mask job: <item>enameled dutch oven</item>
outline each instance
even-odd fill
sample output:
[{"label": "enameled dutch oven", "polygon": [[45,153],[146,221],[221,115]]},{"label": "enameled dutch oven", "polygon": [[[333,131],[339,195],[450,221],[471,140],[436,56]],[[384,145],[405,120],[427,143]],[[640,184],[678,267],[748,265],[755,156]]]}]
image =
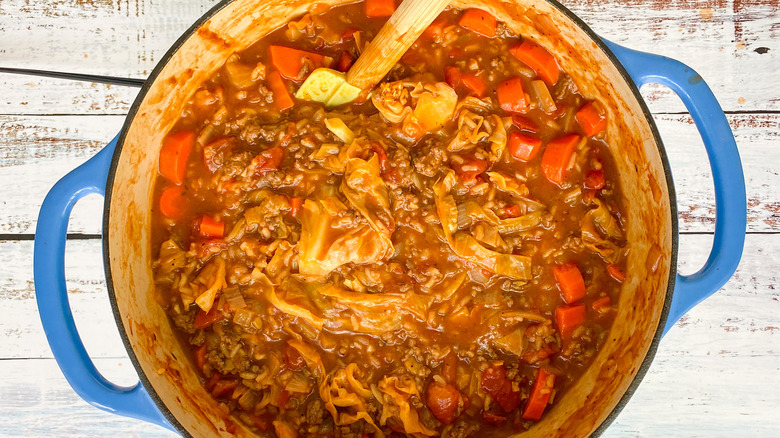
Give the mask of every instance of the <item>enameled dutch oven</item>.
[{"label": "enameled dutch oven", "polygon": [[[572,13],[554,0],[454,0],[456,8],[477,7],[487,10],[517,33],[535,40],[555,54],[562,69],[570,74],[585,97],[599,100],[608,111],[608,133],[627,207],[627,236],[631,248],[627,263],[627,278],[622,287],[617,315],[607,342],[584,375],[525,436],[576,437],[601,433],[616,416],[645,375],[662,335],[690,308],[720,288],[733,274],[741,257],[746,225],[746,205],[744,179],[735,140],[720,106],[701,77],[691,69],[671,59],[633,51],[601,39]],[[163,310],[154,299],[151,265],[150,214],[160,145],[191,93],[235,52],[241,51],[266,34],[307,11],[314,3],[306,0],[234,0],[218,4],[176,42],[146,82],[131,109],[120,135],[97,155],[59,181],[49,193],[41,208],[35,242],[34,267],[36,293],[42,322],[52,350],[67,380],[81,397],[101,409],[158,424],[187,436],[228,436],[233,423],[201,385]],[[98,374],[79,339],[67,299],[64,271],[64,250],[68,218],[74,202],[89,193],[105,194],[103,247],[109,295],[118,327],[141,382],[130,388],[117,387]],[[675,189],[664,148],[651,116],[637,89],[647,82],[664,84],[676,92],[689,110],[703,138],[712,169],[717,206],[714,246],[705,266],[697,273],[686,277],[676,273],[678,237]],[[353,0],[318,0],[319,4],[337,5]],[[253,435],[237,424],[236,436]]]}]

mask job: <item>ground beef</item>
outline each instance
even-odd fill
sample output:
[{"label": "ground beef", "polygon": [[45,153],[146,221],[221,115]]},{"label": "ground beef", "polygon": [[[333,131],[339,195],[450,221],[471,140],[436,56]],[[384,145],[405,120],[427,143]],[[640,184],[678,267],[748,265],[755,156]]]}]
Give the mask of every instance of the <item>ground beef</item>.
[{"label": "ground beef", "polygon": [[425,149],[425,152],[413,158],[414,167],[417,172],[423,175],[431,178],[437,175],[441,169],[443,164],[447,161],[447,151],[441,146],[432,146]]},{"label": "ground beef", "polygon": [[307,424],[311,426],[318,425],[322,424],[325,414],[324,404],[321,399],[316,398],[307,404],[306,411],[306,420]]},{"label": "ground beef", "polygon": [[465,438],[470,437],[479,430],[479,425],[473,423],[462,421],[457,421],[449,432],[446,438]]}]

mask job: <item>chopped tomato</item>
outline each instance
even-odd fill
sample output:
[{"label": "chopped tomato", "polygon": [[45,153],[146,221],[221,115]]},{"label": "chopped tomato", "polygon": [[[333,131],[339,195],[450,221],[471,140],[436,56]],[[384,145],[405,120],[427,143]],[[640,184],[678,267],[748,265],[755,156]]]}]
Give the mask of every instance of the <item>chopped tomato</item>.
[{"label": "chopped tomato", "polygon": [[509,206],[505,206],[501,214],[502,218],[516,218],[521,216],[522,214],[520,207],[517,205],[513,205]]},{"label": "chopped tomato", "polygon": [[371,148],[370,150],[374,152],[377,156],[381,170],[385,170],[387,165],[388,157],[385,149],[383,145],[379,142],[373,141],[375,142],[371,142]]},{"label": "chopped tomato", "polygon": [[444,74],[445,80],[452,88],[457,88],[461,85],[462,81],[462,77],[461,73],[459,69],[453,66],[446,66],[444,70]]},{"label": "chopped tomato", "polygon": [[491,395],[497,394],[503,387],[506,381],[508,380],[506,376],[506,368],[502,365],[493,365],[487,368],[486,368],[482,375],[481,382],[480,382],[482,391]]},{"label": "chopped tomato", "polygon": [[583,184],[585,188],[596,190],[602,189],[605,185],[605,176],[603,170],[592,170],[587,173]]},{"label": "chopped tomato", "polygon": [[477,158],[472,156],[473,157],[463,157],[465,158],[464,162],[459,165],[456,165],[454,170],[462,183],[473,183],[478,176],[487,170],[488,165],[486,160]]},{"label": "chopped tomato", "polygon": [[428,387],[426,394],[426,405],[431,412],[442,424],[447,425],[451,424],[458,417],[458,405],[462,395],[454,386],[450,384],[442,385],[433,381]]}]

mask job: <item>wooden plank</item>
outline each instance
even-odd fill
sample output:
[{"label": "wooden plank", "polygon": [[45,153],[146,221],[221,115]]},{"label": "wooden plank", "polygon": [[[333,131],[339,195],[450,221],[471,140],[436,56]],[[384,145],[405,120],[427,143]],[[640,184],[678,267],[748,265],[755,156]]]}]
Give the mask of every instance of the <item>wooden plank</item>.
[{"label": "wooden plank", "polygon": [[[780,417],[774,414],[773,407],[780,403],[780,380],[776,379],[780,357],[780,330],[776,316],[780,310],[780,291],[775,289],[780,271],[780,234],[767,235],[749,235],[743,261],[735,277],[719,292],[699,305],[674,327],[663,341],[648,374],[629,404],[604,436],[609,437],[640,436],[692,436],[723,437],[742,436],[773,436],[780,427]],[[5,317],[0,320],[0,352],[5,360],[0,360],[0,399],[8,415],[0,416],[0,430],[9,435],[112,436],[111,430],[121,430],[129,436],[172,436],[161,429],[102,413],[80,401],[67,385],[47,351],[36,320],[30,272],[31,242],[0,242],[0,266],[6,267],[0,285]],[[74,289],[70,298],[93,297],[75,303],[81,331],[92,345],[91,354],[98,356],[97,367],[109,377],[125,385],[134,382],[132,369],[115,346],[108,345],[118,340],[106,338],[105,333],[113,330],[113,322],[104,317],[107,310],[101,276],[98,241],[70,242],[67,272]],[[681,238],[680,263],[683,271],[692,272],[706,257],[711,239],[709,235],[685,235]],[[19,357],[37,357],[33,360],[16,359]]]},{"label": "wooden plank", "polygon": [[59,114],[96,115],[126,114],[138,93],[138,89],[133,88],[55,79],[45,79],[28,76],[5,74],[0,74],[0,88],[5,91],[0,98],[0,113],[9,115],[24,114],[54,115]]},{"label": "wooden plank", "polygon": [[[144,438],[149,437],[171,438],[179,436],[158,426],[132,419],[122,417],[102,411],[84,402],[70,387],[53,359],[41,360],[14,360],[0,361],[0,372],[4,377],[0,382],[0,398],[4,413],[0,417],[0,435],[7,437],[39,437],[43,436],[70,437],[110,437],[115,436]],[[96,365],[106,377],[118,383],[129,385],[137,381],[132,365],[127,359],[101,359],[96,361]]]},{"label": "wooden plank", "polygon": [[[39,206],[47,192],[58,179],[93,155],[119,131],[123,122],[122,116],[0,116],[0,186],[5,188],[0,195],[0,205],[8,206],[0,210],[0,234],[34,233]],[[677,189],[681,231],[705,232],[714,230],[714,196],[708,161],[698,134],[687,115],[663,115],[656,118],[669,154]],[[746,173],[749,202],[749,230],[759,232],[780,231],[780,200],[777,196],[780,179],[774,161],[765,158],[776,152],[780,139],[780,115],[738,114],[729,117],[737,139]],[[94,234],[100,233],[101,225],[102,198],[90,197],[76,205],[70,225],[71,232]]]},{"label": "wooden plank", "polygon": [[[753,111],[780,110],[780,94],[774,84],[780,83],[778,32],[776,20],[780,3],[772,0],[702,0],[698,1],[666,0],[617,2],[605,0],[570,0],[565,4],[604,37],[633,48],[670,56],[686,63],[698,71],[713,88],[723,107],[729,111]],[[126,1],[52,2],[31,3],[25,0],[5,0],[0,7],[0,53],[6,66],[70,71],[141,78],[146,77],[168,48],[199,16],[217,2],[213,0],[182,0],[159,2],[148,0]],[[81,84],[71,91],[67,85],[36,79],[15,79],[3,74],[0,80],[9,83],[0,102],[0,111],[6,114],[51,114],[116,113],[133,93],[123,92],[112,98]],[[654,112],[677,112],[685,110],[676,97],[667,89],[649,85],[644,91]],[[47,91],[60,85],[65,90],[61,99]]]}]

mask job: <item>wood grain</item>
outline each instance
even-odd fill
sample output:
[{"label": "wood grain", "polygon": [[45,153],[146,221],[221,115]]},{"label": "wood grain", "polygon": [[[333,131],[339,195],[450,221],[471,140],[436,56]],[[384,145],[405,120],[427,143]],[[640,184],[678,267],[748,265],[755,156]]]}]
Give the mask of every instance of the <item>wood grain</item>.
[{"label": "wood grain", "polygon": [[[775,84],[779,83],[780,29],[776,21],[780,4],[774,0],[751,1],[737,0],[665,0],[616,2],[605,0],[571,0],[564,3],[603,37],[630,47],[673,57],[690,65],[710,84],[724,109],[728,111],[780,111],[780,92]],[[7,66],[58,70],[145,78],[176,38],[217,1],[213,0],[170,0],[166,2],[113,0],[33,2],[28,0],[4,0],[0,5],[0,15],[4,24],[0,28],[0,63]],[[115,110],[102,96],[90,93],[65,94],[64,103],[75,98],[80,104],[54,111],[55,103],[48,109],[31,110],[31,102],[46,101],[44,93],[50,82],[32,79],[21,83],[33,83],[33,87],[8,87],[0,101],[0,110],[6,114],[53,113],[79,114]],[[647,86],[645,92],[654,112],[685,112],[681,103],[670,91],[658,86]],[[17,81],[8,75],[0,75],[0,81]]]},{"label": "wood grain", "polygon": [[[33,233],[40,204],[51,186],[66,173],[84,162],[108,142],[118,132],[123,122],[123,116],[0,116],[0,182],[6,189],[0,193],[0,205],[7,206],[0,210],[0,234]],[[706,154],[696,129],[687,115],[658,115],[656,119],[669,155],[677,190],[681,230],[687,232],[710,232],[714,230],[714,193]],[[777,150],[780,143],[780,115],[740,114],[729,116],[740,150],[747,180],[749,207],[748,228],[755,232],[780,232],[780,200],[777,194],[780,178],[775,161],[765,159]],[[69,228],[72,233],[99,234],[101,227],[102,198],[90,197],[77,204]]]},{"label": "wood grain", "polygon": [[[780,235],[749,235],[743,260],[734,278],[720,291],[695,308],[674,327],[663,341],[649,373],[630,403],[604,437],[647,437],[668,435],[671,430],[674,436],[732,437],[735,429],[747,436],[772,436],[780,427],[780,417],[773,414],[780,392],[780,380],[775,379],[780,361],[780,326],[776,316],[780,311],[780,290],[773,289],[780,271]],[[53,420],[57,413],[79,417],[78,423],[65,422],[55,435],[104,436],[110,424],[127,425],[130,434],[169,436],[164,431],[104,414],[80,401],[67,385],[54,364],[36,320],[34,294],[30,283],[32,242],[0,242],[0,264],[7,273],[0,277],[4,316],[0,320],[0,360],[0,371],[6,378],[0,380],[0,400],[6,400],[12,417],[31,419],[10,424],[7,415],[0,417],[0,434],[21,435],[47,435],[44,422]],[[106,335],[115,332],[103,285],[99,240],[70,242],[66,269],[79,328],[101,372],[123,384],[131,384],[134,379],[118,338]],[[711,235],[683,235],[680,244],[680,266],[683,271],[692,272],[705,260]]]}]

